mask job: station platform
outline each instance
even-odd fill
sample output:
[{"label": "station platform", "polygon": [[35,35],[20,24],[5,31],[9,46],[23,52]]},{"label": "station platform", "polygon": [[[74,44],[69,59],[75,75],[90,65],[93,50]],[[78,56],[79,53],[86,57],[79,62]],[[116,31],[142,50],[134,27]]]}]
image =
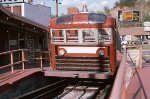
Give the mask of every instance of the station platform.
[{"label": "station platform", "polygon": [[8,84],[13,84],[13,83],[22,79],[31,75],[35,73],[44,71],[45,69],[49,69],[47,68],[41,68],[43,69],[39,68],[34,68],[30,69],[25,69],[24,71],[22,70],[14,70],[14,71],[13,75],[10,70],[10,72],[5,72],[7,73],[0,74],[0,87]]}]

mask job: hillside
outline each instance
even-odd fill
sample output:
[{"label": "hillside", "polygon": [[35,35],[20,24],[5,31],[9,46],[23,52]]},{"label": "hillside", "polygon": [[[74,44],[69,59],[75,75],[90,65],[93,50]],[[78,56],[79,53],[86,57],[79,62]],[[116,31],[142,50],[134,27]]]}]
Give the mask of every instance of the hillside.
[{"label": "hillside", "polygon": [[139,11],[140,13],[140,21],[138,22],[118,22],[118,26],[121,27],[138,27],[143,25],[143,22],[148,21],[150,21],[150,15],[149,17],[150,7],[150,0],[120,0],[120,2],[116,2],[115,6],[110,10],[110,13],[113,17],[118,18],[118,10],[122,10],[133,11]]}]

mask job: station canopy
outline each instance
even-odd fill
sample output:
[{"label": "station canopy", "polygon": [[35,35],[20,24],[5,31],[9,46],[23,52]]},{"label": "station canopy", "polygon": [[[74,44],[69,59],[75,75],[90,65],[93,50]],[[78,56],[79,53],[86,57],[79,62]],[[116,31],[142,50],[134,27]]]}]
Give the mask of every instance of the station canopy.
[{"label": "station canopy", "polygon": [[0,6],[0,27],[3,26],[3,27],[6,26],[8,28],[12,28],[21,29],[25,31],[28,31],[32,33],[36,33],[40,34],[45,33],[43,34],[47,33],[47,27],[44,26],[31,20],[21,16],[15,14],[9,11],[4,7],[1,5]]}]

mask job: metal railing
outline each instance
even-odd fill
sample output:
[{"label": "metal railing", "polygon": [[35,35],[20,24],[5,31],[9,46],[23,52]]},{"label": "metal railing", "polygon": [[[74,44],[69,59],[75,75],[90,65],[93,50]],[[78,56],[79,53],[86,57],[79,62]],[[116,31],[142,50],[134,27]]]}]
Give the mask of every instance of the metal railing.
[{"label": "metal railing", "polygon": [[[25,68],[25,62],[27,62],[27,60],[25,58],[25,54],[27,50],[25,49],[17,49],[19,50],[14,50],[0,53],[0,55],[7,55],[7,54],[11,57],[7,57],[10,58],[10,62],[8,64],[1,66],[0,65],[0,69],[6,68],[7,67],[11,67],[11,72],[14,73],[14,65],[22,63],[22,70],[26,69]],[[21,52],[22,54],[22,58],[20,59],[23,59],[16,62],[14,62],[14,53],[16,52]]]},{"label": "metal railing", "polygon": [[[147,94],[146,96],[145,90],[142,83],[141,79],[137,70],[136,65],[131,56],[129,52],[127,51],[129,50],[124,50],[124,52],[122,56],[121,62],[117,72],[116,78],[114,82],[113,88],[112,89],[111,94],[109,99],[126,99],[126,90],[129,86],[130,81],[134,74],[135,75],[137,76],[137,81],[139,82],[141,90],[142,90],[143,94],[143,95],[145,98],[146,99],[147,99]],[[135,93],[136,95],[138,94],[136,93]]]},{"label": "metal railing", "polygon": [[[7,60],[7,64],[6,62],[5,65],[0,66],[0,70],[2,70],[2,69],[10,67],[11,68],[11,72],[13,75],[14,71],[14,66],[17,65],[21,64],[23,72],[25,69],[25,63],[27,63],[31,60],[39,60],[40,66],[40,68],[43,68],[43,60],[50,60],[49,55],[49,51],[32,50],[24,49],[19,49],[17,50],[13,50],[5,52],[0,53],[0,56],[6,56],[8,57],[4,60]],[[27,57],[29,56],[28,52],[30,52],[34,53],[34,57]],[[15,53],[19,53],[17,57],[15,54]],[[17,61],[13,61],[16,59],[17,59]]]},{"label": "metal railing", "polygon": [[43,61],[49,60],[48,61],[50,64],[50,56],[49,51],[43,51],[35,49],[31,49],[33,50],[28,50],[28,52],[34,53],[34,57],[30,57],[29,59],[29,57],[27,58],[29,62],[29,60],[31,60],[36,61],[34,62],[39,63],[41,68],[43,68]]},{"label": "metal railing", "polygon": [[113,88],[111,92],[110,98],[108,99],[122,99],[122,91],[124,84],[123,86],[124,73],[125,69],[125,65],[123,64],[125,64],[126,56],[126,52],[123,53],[125,54],[123,54],[121,62],[119,66],[118,71],[120,73],[117,73],[116,78],[114,82]]},{"label": "metal railing", "polygon": [[[130,66],[132,69],[134,76],[136,73],[138,80],[138,81],[140,85],[140,89],[142,90],[144,98],[147,99],[148,99],[147,94],[146,96],[146,91],[145,90],[141,79],[136,67],[136,64],[134,63],[132,58],[131,57],[131,56],[127,50],[127,55],[128,53],[127,57],[128,55],[130,62],[131,60],[131,65]],[[136,96],[137,95],[133,96],[136,97]],[[141,97],[142,97],[142,96],[141,95]]]}]

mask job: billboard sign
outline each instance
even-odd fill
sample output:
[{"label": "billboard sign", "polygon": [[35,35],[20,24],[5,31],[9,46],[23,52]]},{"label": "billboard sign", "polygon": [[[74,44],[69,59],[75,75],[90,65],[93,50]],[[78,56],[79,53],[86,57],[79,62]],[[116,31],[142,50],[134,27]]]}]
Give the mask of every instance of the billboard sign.
[{"label": "billboard sign", "polygon": [[124,21],[135,22],[139,22],[140,20],[140,12],[138,11],[120,11],[119,9],[118,14],[118,20],[120,21]]}]

